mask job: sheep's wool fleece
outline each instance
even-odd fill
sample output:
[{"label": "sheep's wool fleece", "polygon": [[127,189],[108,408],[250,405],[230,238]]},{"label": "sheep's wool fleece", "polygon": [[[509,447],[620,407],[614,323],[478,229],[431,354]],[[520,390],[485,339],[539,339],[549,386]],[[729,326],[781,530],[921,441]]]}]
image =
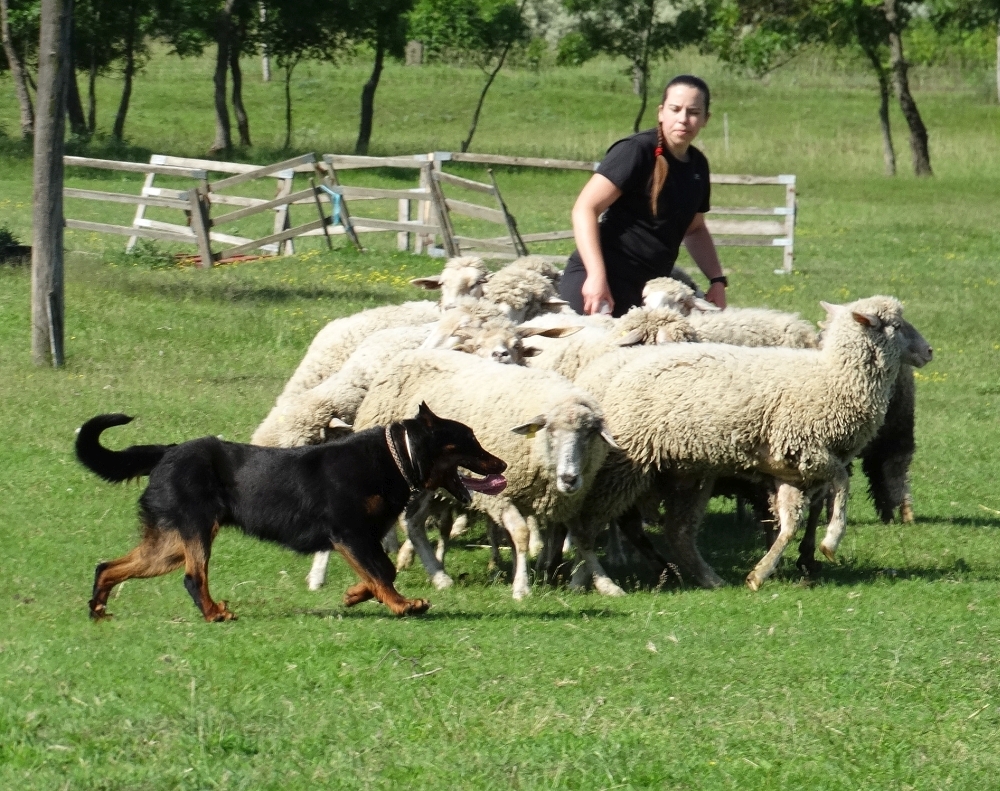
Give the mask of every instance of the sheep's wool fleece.
[{"label": "sheep's wool fleece", "polygon": [[696,312],[691,314],[689,319],[701,342],[724,343],[750,347],[782,346],[789,348],[818,348],[819,344],[816,328],[798,315],[765,309],[751,308],[731,308],[724,311],[704,313]]},{"label": "sheep's wool fleece", "polygon": [[[611,431],[631,462],[646,471],[657,467],[687,472],[737,472],[754,470],[789,480],[811,481],[823,478],[832,463],[845,463],[872,438],[883,419],[900,363],[899,329],[903,307],[892,297],[873,297],[853,303],[831,321],[823,349],[747,348],[715,344],[673,345],[625,350],[604,356],[581,373],[576,383],[593,393],[602,403]],[[878,316],[883,325],[875,330],[856,321],[851,311]]]},{"label": "sheep's wool fleece", "polygon": [[555,288],[550,280],[534,271],[512,267],[507,267],[493,274],[483,287],[483,293],[485,301],[508,306],[512,320],[521,321],[531,318],[541,312],[540,307],[549,299],[557,296]]},{"label": "sheep's wool fleece", "polygon": [[396,327],[418,325],[437,321],[441,317],[437,303],[429,301],[414,301],[395,305],[387,305],[365,310],[353,315],[331,321],[318,333],[310,345],[303,359],[283,390],[281,397],[292,396],[310,389],[341,368],[348,358],[365,339],[376,331]]},{"label": "sheep's wool fleece", "polygon": [[[505,503],[512,502],[523,515],[533,514],[558,522],[574,516],[609,449],[598,433],[604,417],[598,404],[588,394],[552,372],[499,364],[458,352],[420,350],[399,355],[375,378],[356,416],[355,431],[413,417],[422,400],[439,416],[459,421],[471,427],[483,448],[507,462],[507,488],[498,498],[473,493],[473,507],[490,515],[499,524]],[[583,486],[570,496],[556,491],[555,460],[548,457],[548,441],[551,429],[581,427],[592,435],[582,468]],[[549,423],[532,438],[509,430],[541,415],[547,416]]]}]

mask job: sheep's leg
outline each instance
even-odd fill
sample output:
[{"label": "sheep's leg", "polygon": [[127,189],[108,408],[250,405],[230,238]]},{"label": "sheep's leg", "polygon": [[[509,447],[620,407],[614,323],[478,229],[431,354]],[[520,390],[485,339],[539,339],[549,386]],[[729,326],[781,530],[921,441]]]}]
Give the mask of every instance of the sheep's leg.
[{"label": "sheep's leg", "polygon": [[772,574],[784,550],[796,531],[804,505],[803,491],[799,488],[786,483],[781,483],[774,498],[779,526],[779,532],[772,546],[746,579],[747,585],[754,591],[758,590],[763,581]]},{"label": "sheep's leg", "polygon": [[902,502],[900,508],[900,521],[905,524],[912,524],[915,518],[913,508],[913,503],[910,485],[909,475],[907,474],[904,484],[904,488]]},{"label": "sheep's leg", "polygon": [[309,591],[317,591],[325,584],[326,574],[330,555],[329,551],[315,553],[313,559],[311,568],[306,578]]},{"label": "sheep's leg", "polygon": [[606,560],[614,567],[623,567],[628,565],[628,560],[623,543],[623,536],[617,520],[613,520],[609,525],[608,536],[604,552]]},{"label": "sheep's leg", "polygon": [[566,526],[559,522],[550,526],[544,535],[543,551],[539,553],[536,563],[536,575],[541,575],[549,585],[554,583],[559,569],[563,562],[563,546],[567,536]]},{"label": "sheep's leg", "polygon": [[625,592],[614,582],[603,568],[594,551],[594,539],[592,531],[585,531],[579,520],[575,520],[568,525],[570,536],[577,550],[578,556],[583,562],[574,571],[570,586],[574,590],[584,590],[588,577],[592,579],[596,590],[603,595],[612,596],[624,596]]},{"label": "sheep's leg", "polygon": [[664,499],[665,519],[665,534],[670,545],[672,556],[676,558],[681,570],[692,578],[699,586],[709,589],[721,587],[726,583],[703,558],[697,546],[697,537],[700,525],[712,494],[714,483],[714,478],[673,479],[665,483]]},{"label": "sheep's leg", "polygon": [[449,542],[453,539],[465,533],[468,528],[468,515],[463,513],[455,517],[453,511],[449,510],[446,520],[443,518],[441,522],[440,535],[436,551],[436,556],[439,562],[443,565]]},{"label": "sheep's leg", "polygon": [[501,516],[503,525],[510,535],[514,550],[514,576],[512,588],[512,595],[516,601],[530,595],[530,588],[527,565],[530,539],[530,532],[527,522],[514,505],[509,503],[504,509]]},{"label": "sheep's leg", "polygon": [[405,529],[408,538],[429,575],[433,584],[437,589],[442,590],[453,585],[453,581],[447,574],[436,556],[425,530],[425,522],[432,504],[431,495],[416,496],[406,511],[405,522]]},{"label": "sheep's leg", "polygon": [[398,553],[401,547],[400,546],[399,536],[395,525],[393,525],[383,538],[382,543],[383,549],[388,553]]},{"label": "sheep's leg", "polygon": [[825,536],[819,547],[820,551],[831,561],[835,561],[835,554],[846,530],[846,505],[849,492],[849,477],[845,469],[841,468],[837,472],[831,483],[833,495],[833,506]]},{"label": "sheep's leg", "polygon": [[531,515],[526,518],[529,534],[529,544],[528,549],[529,555],[532,559],[537,558],[544,548],[545,543],[540,530],[536,516]]},{"label": "sheep's leg", "polygon": [[499,527],[493,519],[486,516],[487,534],[490,546],[490,559],[488,569],[491,572],[499,570],[501,562],[500,548],[501,536]]},{"label": "sheep's leg", "polygon": [[815,559],[816,541],[816,535],[818,524],[826,499],[826,490],[824,489],[811,496],[805,533],[799,545],[799,555],[796,565],[802,572],[810,576],[818,574],[822,565]]}]

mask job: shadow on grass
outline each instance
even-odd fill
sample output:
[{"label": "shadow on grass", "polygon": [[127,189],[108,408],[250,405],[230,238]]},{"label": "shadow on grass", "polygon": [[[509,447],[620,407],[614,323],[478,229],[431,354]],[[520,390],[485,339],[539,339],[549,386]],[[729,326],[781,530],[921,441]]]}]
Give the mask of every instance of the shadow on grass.
[{"label": "shadow on grass", "polygon": [[[898,567],[887,567],[859,559],[846,559],[836,564],[823,560],[819,572],[813,576],[805,575],[794,565],[798,555],[798,545],[803,535],[801,529],[786,550],[772,579],[788,582],[797,581],[804,586],[825,585],[851,586],[889,580],[920,579],[927,581],[948,580],[963,580],[971,576],[980,581],[1000,580],[1000,574],[974,570],[963,557],[949,559],[948,565],[924,566],[902,564]],[[732,514],[707,514],[698,541],[704,558],[729,585],[743,587],[746,576],[767,551],[763,536],[755,525],[737,525]],[[661,575],[658,565],[652,564],[637,556],[629,567],[617,567],[605,562],[606,567],[618,584],[628,591],[675,590],[697,588],[687,579],[679,579],[671,569]],[[955,524],[1000,528],[1000,520],[990,518],[980,519],[963,517],[948,519],[924,516],[917,519],[920,524]],[[669,559],[669,550],[661,535],[651,534],[650,538],[658,550]],[[899,529],[907,526],[895,525]]]},{"label": "shadow on grass", "polygon": [[[524,619],[535,621],[578,621],[584,616],[595,619],[618,618],[628,618],[632,615],[628,610],[614,611],[592,606],[588,607],[563,609],[559,611],[539,611],[535,609],[505,609],[494,612],[474,611],[442,611],[434,607],[432,601],[432,608],[427,612],[418,616],[403,616],[407,618],[435,621],[470,621]],[[344,619],[394,618],[385,606],[366,603],[354,608],[314,608],[290,610],[273,616],[275,620],[305,615],[323,618],[340,616]]]}]

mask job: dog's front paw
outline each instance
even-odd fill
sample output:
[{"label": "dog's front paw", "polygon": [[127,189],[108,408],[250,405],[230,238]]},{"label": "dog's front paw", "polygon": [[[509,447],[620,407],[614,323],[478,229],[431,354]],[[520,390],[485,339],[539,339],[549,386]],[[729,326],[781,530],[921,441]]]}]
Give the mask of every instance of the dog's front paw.
[{"label": "dog's front paw", "polygon": [[403,615],[417,615],[425,613],[429,609],[431,605],[429,601],[424,599],[412,599],[406,601],[406,603],[400,614]]}]

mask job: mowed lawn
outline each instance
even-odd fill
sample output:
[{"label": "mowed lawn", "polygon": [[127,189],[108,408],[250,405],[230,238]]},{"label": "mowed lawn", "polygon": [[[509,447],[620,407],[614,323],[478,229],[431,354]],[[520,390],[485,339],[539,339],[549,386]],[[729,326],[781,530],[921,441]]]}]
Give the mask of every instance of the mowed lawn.
[{"label": "mowed lawn", "polygon": [[[458,541],[448,561],[457,586],[438,593],[418,565],[400,574],[398,588],[434,602],[426,617],[397,620],[374,602],[347,611],[339,602],[352,574],[338,558],[321,593],[304,589],[309,560],[224,530],[215,543],[211,589],[241,616],[235,623],[203,624],[177,575],[125,583],[108,605],[115,619],[92,625],[86,616],[94,565],[135,545],[137,485],[105,485],[74,461],[73,430],[94,413],[124,410],[140,419],[105,436],[112,447],[214,435],[246,441],[323,323],[372,305],[420,297],[407,279],[434,271],[440,262],[391,251],[392,238],[372,239],[369,253],[304,245],[299,256],[203,270],[154,267],[119,255],[123,240],[67,233],[67,366],[59,371],[32,366],[29,356],[29,272],[0,268],[0,602],[0,787],[42,789],[374,788],[989,789],[1000,771],[995,739],[1000,723],[1000,491],[996,486],[1000,381],[1000,110],[978,92],[930,80],[917,97],[931,132],[934,179],[910,177],[903,125],[896,131],[901,176],[882,177],[874,92],[859,78],[804,70],[766,85],[738,79],[693,56],[663,69],[708,71],[717,89],[704,147],[716,172],[797,173],[801,206],[794,276],[777,277],[778,250],[723,250],[733,305],[767,305],[822,319],[818,300],[844,301],[876,293],[893,293],[935,348],[935,359],[918,376],[917,452],[912,471],[917,524],[884,526],[876,520],[857,474],[840,561],[807,584],[788,560],[757,594],[740,584],[763,550],[762,539],[734,521],[731,503],[716,500],[702,536],[703,552],[732,586],[710,593],[656,578],[643,566],[616,571],[631,595],[615,600],[540,586],[523,603],[510,600],[509,576],[490,577],[481,526]],[[488,101],[474,150],[589,158],[629,130],[635,101],[618,67],[597,63],[583,69],[504,73]],[[380,88],[374,154],[456,148],[479,80],[475,71],[389,67]],[[211,134],[209,63],[155,58],[137,85],[127,155],[202,154]],[[302,73],[300,150],[349,152],[365,65]],[[497,177],[523,230],[568,228],[568,208],[587,174],[497,170]],[[0,221],[30,240],[30,158],[5,140],[0,158]],[[244,158],[280,160],[280,87],[248,79],[248,104],[259,146]],[[72,185],[112,189],[95,173],[72,171]],[[13,102],[0,105],[0,125],[16,131]],[[101,97],[108,118],[117,83],[105,79]],[[730,152],[723,150],[721,114],[730,114]],[[406,173],[368,175],[374,181],[403,183]]]}]

